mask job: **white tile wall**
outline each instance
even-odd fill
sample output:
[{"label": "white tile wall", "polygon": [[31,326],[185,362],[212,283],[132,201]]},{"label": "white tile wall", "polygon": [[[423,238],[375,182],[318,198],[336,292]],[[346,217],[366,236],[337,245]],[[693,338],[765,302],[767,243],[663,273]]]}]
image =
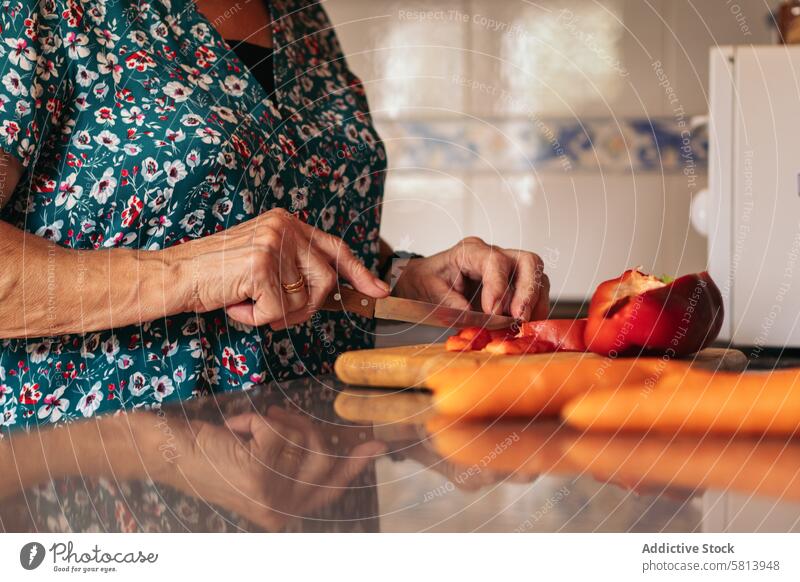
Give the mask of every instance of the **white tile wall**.
[{"label": "white tile wall", "polygon": [[[466,66],[467,29],[463,23],[450,19],[427,19],[417,16],[422,12],[432,10],[431,3],[423,0],[328,0],[324,5],[335,25],[350,66],[360,76],[366,87],[375,117],[394,117],[417,118],[461,115],[465,110],[462,90],[451,81],[452,74],[464,75]],[[435,9],[444,13],[452,11],[464,12],[464,2],[460,0],[438,0]]]},{"label": "white tile wall", "polygon": [[[674,116],[679,105],[687,117],[706,112],[708,48],[717,44],[771,43],[765,0],[738,0],[734,3],[712,0],[504,0],[409,0],[329,0],[324,3],[336,27],[352,68],[365,82],[373,111],[385,138],[393,139],[391,120],[460,120],[478,117],[498,128],[498,157],[511,143],[503,132],[507,124],[551,116],[574,118]],[[648,173],[561,171],[496,171],[496,160],[476,160],[474,167],[434,172],[424,167],[389,172],[382,235],[393,245],[429,254],[452,244],[467,234],[477,234],[499,245],[534,249],[546,259],[555,297],[584,298],[601,279],[616,275],[627,266],[640,264],[658,273],[678,274],[705,268],[705,240],[690,228],[688,209],[692,194],[707,180],[701,172],[691,189],[685,176]],[[652,66],[659,61],[679,102],[671,102]]]}]

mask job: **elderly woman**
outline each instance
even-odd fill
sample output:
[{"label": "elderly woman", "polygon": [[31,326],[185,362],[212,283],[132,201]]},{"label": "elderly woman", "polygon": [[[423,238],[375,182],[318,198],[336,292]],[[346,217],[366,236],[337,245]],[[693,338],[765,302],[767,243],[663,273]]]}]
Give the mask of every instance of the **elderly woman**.
[{"label": "elderly woman", "polygon": [[231,4],[221,0],[12,0],[1,8],[0,167],[0,248],[5,262],[0,279],[0,425],[15,426],[82,418],[114,410],[154,406],[207,391],[241,389],[266,380],[329,372],[337,351],[370,346],[371,322],[347,315],[315,311],[340,280],[375,298],[392,294],[465,308],[469,305],[526,319],[546,316],[548,288],[539,258],[531,253],[498,249],[472,237],[434,257],[411,259],[393,290],[386,282],[384,265],[392,258],[378,236],[386,154],[371,122],[363,88],[346,64],[327,16],[317,3],[296,0]]}]

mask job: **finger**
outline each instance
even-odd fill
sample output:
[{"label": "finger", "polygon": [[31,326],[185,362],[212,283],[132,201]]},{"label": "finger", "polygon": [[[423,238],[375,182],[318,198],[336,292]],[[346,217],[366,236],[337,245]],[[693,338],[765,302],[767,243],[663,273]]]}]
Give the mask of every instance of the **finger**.
[{"label": "finger", "polygon": [[507,305],[513,292],[511,287],[513,263],[500,249],[490,247],[488,251],[483,253],[483,258],[481,304],[482,310],[487,313],[501,314],[507,311]]},{"label": "finger", "polygon": [[284,315],[282,291],[281,284],[276,262],[275,266],[260,265],[258,274],[252,273],[254,299],[225,307],[226,315],[233,319],[250,326],[260,326],[276,320],[282,319]]},{"label": "finger", "polygon": [[526,321],[530,320],[534,308],[538,301],[542,285],[541,279],[543,275],[543,264],[540,258],[532,253],[515,250],[507,250],[503,251],[514,263],[514,271],[513,275],[514,287],[510,306],[511,316]]},{"label": "finger", "polygon": [[305,279],[307,298],[304,306],[296,311],[287,314],[281,319],[270,322],[270,326],[275,330],[280,330],[306,321],[310,319],[337,284],[337,279],[334,271],[325,257],[321,255],[309,241],[303,238],[304,242],[298,249],[296,260],[297,267]]},{"label": "finger", "polygon": [[306,281],[308,299],[305,307],[296,314],[289,314],[293,316],[298,314],[307,313],[309,317],[322,304],[333,289],[337,286],[338,280],[335,272],[326,258],[309,242],[299,250],[297,264]]},{"label": "finger", "polygon": [[347,244],[339,238],[331,235],[304,223],[300,223],[306,235],[314,246],[335,265],[337,274],[353,285],[355,289],[372,297],[380,298],[388,295],[390,291],[389,285],[373,274],[353,253]]},{"label": "finger", "polygon": [[549,300],[550,290],[550,282],[547,274],[542,273],[540,283],[541,284],[536,304],[533,309],[532,316],[535,320],[548,318],[550,313],[550,304]]},{"label": "finger", "polygon": [[279,258],[279,282],[282,290],[283,310],[285,314],[289,314],[305,308],[308,302],[308,295],[306,286],[304,285],[300,288],[291,292],[286,291],[284,286],[296,284],[304,279],[298,267],[298,252],[296,243],[293,232],[287,229],[284,233],[281,243]]}]

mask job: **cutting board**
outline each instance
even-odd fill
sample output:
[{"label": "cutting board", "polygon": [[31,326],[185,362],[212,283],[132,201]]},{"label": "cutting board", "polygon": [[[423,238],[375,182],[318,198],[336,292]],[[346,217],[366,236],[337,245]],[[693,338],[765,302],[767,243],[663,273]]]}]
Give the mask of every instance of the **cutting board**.
[{"label": "cutting board", "polygon": [[[339,379],[348,384],[359,386],[394,388],[425,388],[425,381],[433,373],[455,365],[461,368],[467,366],[478,368],[490,361],[514,367],[522,363],[546,362],[553,359],[566,359],[597,358],[599,362],[603,357],[592,354],[565,352],[516,356],[494,355],[483,352],[447,352],[442,344],[421,344],[416,345],[345,352],[335,362],[335,371]],[[742,371],[747,363],[746,356],[738,350],[709,348],[683,359],[696,365],[719,370]]]}]

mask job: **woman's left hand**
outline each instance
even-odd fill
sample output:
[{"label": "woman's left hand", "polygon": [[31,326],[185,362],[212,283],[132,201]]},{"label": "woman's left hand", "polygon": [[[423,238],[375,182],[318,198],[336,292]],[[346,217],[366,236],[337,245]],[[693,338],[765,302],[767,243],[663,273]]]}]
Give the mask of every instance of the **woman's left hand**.
[{"label": "woman's left hand", "polygon": [[549,280],[544,271],[544,264],[540,257],[534,253],[518,250],[504,249],[490,245],[476,237],[469,237],[447,250],[424,259],[411,259],[405,267],[394,288],[393,295],[400,297],[440,304],[460,309],[475,309],[489,313],[509,315],[524,321],[547,318],[549,310]]}]

